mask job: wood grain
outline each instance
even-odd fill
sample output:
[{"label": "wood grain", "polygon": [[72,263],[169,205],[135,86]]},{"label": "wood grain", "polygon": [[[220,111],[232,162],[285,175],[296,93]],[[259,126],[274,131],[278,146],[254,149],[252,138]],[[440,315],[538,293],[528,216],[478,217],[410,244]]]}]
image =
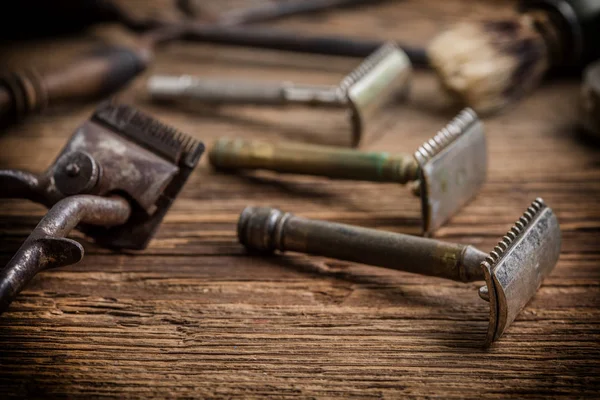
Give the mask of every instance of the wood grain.
[{"label": "wood grain", "polygon": [[[79,232],[72,235],[85,243],[86,255],[81,264],[39,274],[0,320],[0,397],[117,398],[402,398],[569,398],[600,397],[600,207],[600,149],[576,130],[579,81],[550,80],[532,96],[501,115],[485,120],[490,156],[490,175],[480,195],[436,234],[440,238],[491,249],[535,196],[542,196],[557,214],[564,234],[559,265],[499,343],[486,351],[479,347],[487,326],[488,305],[477,297],[478,284],[462,284],[410,274],[296,254],[261,257],[246,254],[234,237],[237,216],[245,205],[273,205],[300,215],[418,235],[420,206],[406,187],[262,173],[238,176],[215,173],[204,159],[146,252],[117,254],[87,242]],[[347,138],[343,119],[314,111],[276,111],[257,108],[173,109],[148,103],[144,83],[151,73],[191,73],[206,76],[245,76],[257,79],[283,79],[319,83],[334,82],[357,64],[358,60],[177,43],[158,52],[153,67],[119,96],[209,144],[221,136],[339,142]],[[508,14],[510,2],[408,0],[328,15],[287,19],[276,24],[300,30],[399,38],[411,43],[424,43],[448,22],[462,17]],[[411,152],[447,122],[458,109],[442,97],[431,73],[417,71],[410,101],[388,110],[372,127],[365,149]],[[0,167],[41,171],[50,164],[72,132],[93,111],[93,104],[54,109],[0,135]],[[2,60],[10,64],[57,65],[107,37],[122,37],[118,27],[102,27],[79,37],[47,40],[2,48]],[[0,206],[0,262],[5,263],[46,211],[40,206],[17,201],[1,201]],[[132,9],[160,13],[169,1],[127,2]],[[243,2],[212,2],[214,10],[224,9]]]}]

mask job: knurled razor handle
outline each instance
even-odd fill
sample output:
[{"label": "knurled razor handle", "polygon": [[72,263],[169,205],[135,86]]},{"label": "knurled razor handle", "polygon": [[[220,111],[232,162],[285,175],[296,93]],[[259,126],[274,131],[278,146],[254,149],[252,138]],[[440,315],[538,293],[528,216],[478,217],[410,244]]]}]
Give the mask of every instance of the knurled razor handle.
[{"label": "knurled razor handle", "polygon": [[483,280],[483,272],[479,264],[487,255],[473,247],[403,234],[383,231],[344,224],[303,218],[272,208],[248,207],[241,213],[238,224],[238,240],[249,249],[265,252],[280,251],[293,251],[404,271],[466,282]]},{"label": "knurled razor handle", "polygon": [[289,82],[265,82],[257,83],[245,80],[221,80],[196,78],[188,75],[179,76],[157,75],[150,78],[148,82],[148,90],[153,99],[161,101],[191,101],[206,104],[231,104],[280,106],[293,104],[344,107],[347,103],[344,94],[335,87],[311,85],[300,85]]},{"label": "knurled razor handle", "polygon": [[239,170],[253,170],[262,169],[284,173],[302,174],[328,177],[333,178],[385,182],[406,183],[418,179],[418,166],[412,156],[404,154],[394,154],[370,152],[326,146],[287,142],[274,143],[223,138],[217,141],[209,153],[209,160],[213,166],[220,169]]},{"label": "knurled razor handle", "polygon": [[0,313],[4,312],[17,295],[33,278],[37,273],[45,269],[65,266],[79,262],[83,257],[84,249],[78,242],[64,237],[80,223],[98,225],[106,227],[124,224],[129,218],[131,211],[130,205],[125,199],[118,197],[103,197],[87,195],[80,195],[66,198],[58,202],[46,215],[40,222],[10,261],[0,272]]},{"label": "knurled razor handle", "polygon": [[80,101],[100,98],[121,89],[142,71],[146,68],[148,54],[120,47],[109,47],[91,53],[64,66],[57,70],[39,73],[32,69],[26,69],[9,73],[0,78],[0,123],[8,123],[21,120],[31,114],[40,112],[48,106],[56,103]]}]

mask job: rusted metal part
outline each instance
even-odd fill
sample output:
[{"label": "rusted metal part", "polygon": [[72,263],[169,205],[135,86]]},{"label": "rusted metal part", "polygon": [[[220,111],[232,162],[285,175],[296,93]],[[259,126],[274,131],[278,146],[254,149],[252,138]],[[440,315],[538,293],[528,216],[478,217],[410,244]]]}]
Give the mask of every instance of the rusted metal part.
[{"label": "rusted metal part", "polygon": [[600,139],[600,62],[590,65],[584,72],[580,106],[581,114],[581,123],[586,132]]},{"label": "rusted metal part", "polygon": [[561,241],[560,227],[552,210],[545,205],[542,199],[536,199],[516,224],[489,255],[473,247],[395,233],[381,231],[325,221],[312,220],[294,216],[276,209],[248,207],[241,213],[238,224],[238,240],[249,249],[265,252],[280,251],[293,251],[316,255],[465,282],[486,280],[486,286],[479,291],[480,297],[490,303],[490,323],[485,345],[489,345],[500,338],[521,310],[534,295],[545,277],[551,273],[559,258]]},{"label": "rusted metal part", "polygon": [[97,196],[81,195],[65,198],[54,205],[40,222],[10,261],[0,272],[0,313],[4,312],[15,297],[37,273],[45,269],[59,267],[77,263],[83,258],[84,250],[80,243],[64,237],[80,223],[110,227],[126,223],[131,213],[131,208],[127,200],[120,197],[107,198]]},{"label": "rusted metal part", "polygon": [[263,169],[280,172],[324,176],[329,178],[402,183],[416,182],[422,205],[423,233],[431,235],[474,197],[484,183],[487,172],[487,153],[485,136],[482,124],[472,110],[468,109],[461,113],[431,139],[424,143],[414,155],[368,152],[332,147],[285,142],[273,143],[254,141],[219,139],[209,153],[210,162],[215,167],[228,170]]},{"label": "rusted metal part", "polygon": [[142,249],[146,247],[176,197],[197,164],[204,150],[203,144],[128,106],[105,103],[99,107],[91,119],[78,128],[52,166],[40,177],[21,171],[0,171],[0,198],[25,198],[53,207],[0,275],[0,306],[5,307],[35,274],[43,268],[66,265],[79,260],[83,253],[80,245],[69,239],[60,239],[76,226],[101,245],[114,248]]},{"label": "rusted metal part", "polygon": [[412,67],[407,57],[396,45],[386,43],[368,57],[336,86],[327,86],[305,85],[288,82],[278,83],[261,83],[231,80],[200,79],[189,76],[168,76],[160,75],[151,77],[148,83],[148,89],[154,100],[192,100],[198,102],[212,104],[232,103],[236,104],[279,105],[283,106],[295,104],[309,106],[343,108],[348,109],[352,130],[352,145],[357,147],[367,126],[384,105],[405,97],[408,92]]},{"label": "rusted metal part", "polygon": [[61,196],[56,197],[51,193],[45,192],[48,185],[47,179],[43,176],[39,176],[25,171],[15,170],[0,170],[0,198],[19,198],[26,199],[43,204],[49,207],[56,203]]}]

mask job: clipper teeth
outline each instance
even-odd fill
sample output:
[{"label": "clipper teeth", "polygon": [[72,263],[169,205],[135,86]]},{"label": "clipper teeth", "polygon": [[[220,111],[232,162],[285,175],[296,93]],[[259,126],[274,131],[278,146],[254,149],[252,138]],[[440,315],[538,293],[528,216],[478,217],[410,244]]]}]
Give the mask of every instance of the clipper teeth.
[{"label": "clipper teeth", "polygon": [[542,198],[537,198],[518,220],[515,223],[513,227],[509,231],[494,248],[484,262],[488,268],[492,269],[498,262],[518,238],[522,236],[526,229],[540,212],[547,207]]},{"label": "clipper teeth", "polygon": [[154,152],[159,154],[175,164],[183,164],[188,167],[193,168],[197,163],[204,150],[203,144],[192,137],[162,123],[130,106],[108,103],[100,106],[92,118],[109,126],[123,135]]},{"label": "clipper teeth", "polygon": [[375,67],[381,61],[390,54],[397,50],[395,43],[385,43],[383,45],[370,55],[357,67],[343,79],[339,86],[339,90],[345,93],[357,82]]},{"label": "clipper teeth", "polygon": [[471,108],[467,108],[462,111],[449,123],[432,138],[419,147],[415,154],[415,157],[424,163],[433,158],[459,137],[466,132],[468,128],[478,120],[476,113]]}]

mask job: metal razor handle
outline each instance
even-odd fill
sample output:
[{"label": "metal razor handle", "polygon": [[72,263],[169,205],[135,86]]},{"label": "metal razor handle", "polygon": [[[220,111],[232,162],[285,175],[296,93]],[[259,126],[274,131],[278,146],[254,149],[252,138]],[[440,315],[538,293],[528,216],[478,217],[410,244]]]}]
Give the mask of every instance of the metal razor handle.
[{"label": "metal razor handle", "polygon": [[224,169],[264,169],[284,173],[290,173],[323,176],[333,178],[385,182],[406,183],[418,179],[418,165],[412,156],[403,154],[392,155],[385,153],[374,153],[334,147],[284,142],[274,144],[260,141],[247,141],[239,139],[219,139],[209,153],[209,160],[214,167]]},{"label": "metal razor handle", "polygon": [[16,296],[37,273],[45,269],[65,266],[79,262],[83,256],[83,247],[76,241],[64,237],[80,223],[99,225],[107,227],[124,224],[129,218],[131,211],[129,203],[121,197],[108,198],[88,195],[80,195],[66,198],[60,201],[50,209],[6,266],[0,272],[0,313],[4,312]]},{"label": "metal razor handle", "polygon": [[238,237],[240,242],[248,248],[261,251],[294,251],[387,268],[466,282],[484,280],[481,263],[487,255],[471,246],[452,244],[430,239],[330,222],[300,218],[273,208],[260,208],[248,207],[241,213],[238,225]]},{"label": "metal razor handle", "polygon": [[68,64],[59,70],[38,73],[33,70],[24,70],[15,72],[0,78],[0,122],[4,123],[25,118],[30,114],[42,111],[50,104],[70,101],[87,100],[104,96],[122,88],[146,67],[148,55],[128,49],[117,47],[112,47],[94,52]]},{"label": "metal razor handle", "polygon": [[275,83],[259,83],[242,80],[217,80],[201,79],[189,76],[172,76],[158,75],[150,78],[148,82],[148,91],[155,100],[189,100],[209,104],[238,104],[271,105],[271,106],[293,104],[345,107],[347,103],[345,96],[335,87],[328,86],[300,85],[287,82]]}]

